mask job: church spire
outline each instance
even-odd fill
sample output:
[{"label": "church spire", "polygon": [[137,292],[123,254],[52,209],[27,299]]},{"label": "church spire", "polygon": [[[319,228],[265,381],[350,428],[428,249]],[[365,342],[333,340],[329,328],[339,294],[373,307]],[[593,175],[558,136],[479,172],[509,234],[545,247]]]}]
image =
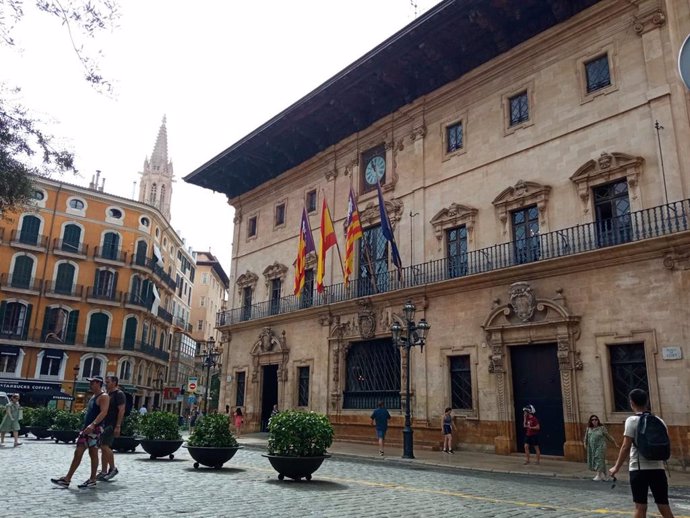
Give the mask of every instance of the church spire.
[{"label": "church spire", "polygon": [[164,115],[160,127],[151,157],[145,159],[139,191],[139,201],[157,207],[169,222],[171,217],[170,210],[172,191],[172,185],[174,178],[172,161],[168,160],[167,123],[167,119]]}]

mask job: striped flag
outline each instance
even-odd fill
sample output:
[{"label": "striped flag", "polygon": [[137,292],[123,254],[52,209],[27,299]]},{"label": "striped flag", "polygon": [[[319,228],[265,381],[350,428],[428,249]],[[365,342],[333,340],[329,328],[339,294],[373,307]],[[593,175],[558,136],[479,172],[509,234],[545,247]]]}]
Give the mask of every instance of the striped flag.
[{"label": "striped flag", "polygon": [[402,263],[397,246],[395,242],[392,227],[385,208],[380,182],[377,181],[377,187],[379,206],[380,210],[381,230],[382,234],[386,240],[388,240],[391,246],[391,255],[393,264],[398,268],[398,279],[402,281]]},{"label": "striped flag", "polygon": [[295,271],[294,294],[300,296],[305,284],[305,271],[307,254],[315,251],[315,247],[307,213],[304,207],[300,227],[298,246],[297,259],[295,265]]},{"label": "striped flag", "polygon": [[337,245],[337,240],[332,221],[325,197],[324,196],[321,215],[320,242],[317,257],[317,291],[321,294],[324,290],[323,282],[325,274],[325,258],[327,250],[333,246]]},{"label": "striped flag", "polygon": [[354,265],[355,245],[356,241],[363,237],[359,214],[353,190],[350,188],[348,207],[346,222],[346,240],[345,267],[344,282],[347,287],[349,284],[349,279],[353,272]]}]

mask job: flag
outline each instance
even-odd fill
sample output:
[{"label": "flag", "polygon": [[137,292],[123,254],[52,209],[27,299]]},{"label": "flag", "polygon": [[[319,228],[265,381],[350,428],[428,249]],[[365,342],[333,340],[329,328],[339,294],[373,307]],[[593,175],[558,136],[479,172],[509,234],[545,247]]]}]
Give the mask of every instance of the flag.
[{"label": "flag", "polygon": [[320,242],[317,257],[317,290],[320,294],[324,289],[323,281],[325,274],[325,257],[328,249],[337,244],[337,240],[329,210],[324,196],[321,215]]},{"label": "flag", "polygon": [[162,268],[164,267],[164,263],[163,256],[160,250],[156,244],[154,242],[153,247],[153,255],[157,265]]},{"label": "flag", "polygon": [[349,276],[353,273],[355,242],[359,239],[363,237],[359,214],[353,190],[350,188],[348,204],[348,209],[346,221],[346,238],[345,269],[344,280],[346,287],[349,283]]},{"label": "flag", "polygon": [[308,253],[315,251],[315,248],[306,208],[303,208],[303,212],[300,227],[297,258],[295,265],[295,271],[294,294],[300,296],[302,290],[305,284],[305,277],[306,257]]},{"label": "flag", "polygon": [[379,205],[380,211],[381,229],[383,237],[390,242],[391,248],[392,261],[398,270],[398,279],[402,280],[402,263],[397,246],[395,242],[392,229],[385,207],[380,182],[377,181],[377,188]]}]

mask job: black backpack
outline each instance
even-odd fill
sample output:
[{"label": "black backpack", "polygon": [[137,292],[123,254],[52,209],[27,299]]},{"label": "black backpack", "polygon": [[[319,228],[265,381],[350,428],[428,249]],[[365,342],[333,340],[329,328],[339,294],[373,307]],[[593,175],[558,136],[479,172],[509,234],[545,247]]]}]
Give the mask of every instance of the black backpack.
[{"label": "black backpack", "polygon": [[648,460],[663,461],[667,461],[670,457],[670,440],[667,429],[663,422],[656,416],[649,412],[644,412],[639,419],[634,443],[638,451],[638,460],[640,455]]}]

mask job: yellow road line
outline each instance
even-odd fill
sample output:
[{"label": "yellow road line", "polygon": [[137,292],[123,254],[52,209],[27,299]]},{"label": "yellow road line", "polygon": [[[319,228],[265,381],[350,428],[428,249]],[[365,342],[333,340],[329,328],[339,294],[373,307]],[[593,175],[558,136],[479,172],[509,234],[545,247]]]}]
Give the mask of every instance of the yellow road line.
[{"label": "yellow road line", "polygon": [[[565,511],[587,513],[594,515],[614,515],[629,516],[633,515],[632,509],[628,511],[624,511],[601,508],[602,509],[586,509],[574,507],[567,507],[554,505],[541,502],[529,502],[514,500],[509,500],[479,496],[458,491],[423,488],[408,486],[396,483],[387,483],[343,478],[324,476],[319,476],[319,480],[323,480],[341,483],[357,484],[363,486],[374,487],[420,493],[448,496],[468,500],[480,501],[505,505],[511,505],[517,507],[540,508],[546,508],[556,511]],[[258,468],[254,466],[240,466],[234,463],[234,466],[264,472],[275,473],[274,469]],[[673,515],[677,518],[690,518],[688,515]],[[654,513],[648,512],[648,516],[661,516]],[[630,503],[631,508],[634,507],[631,501]],[[655,506],[651,502],[650,507]]]}]

